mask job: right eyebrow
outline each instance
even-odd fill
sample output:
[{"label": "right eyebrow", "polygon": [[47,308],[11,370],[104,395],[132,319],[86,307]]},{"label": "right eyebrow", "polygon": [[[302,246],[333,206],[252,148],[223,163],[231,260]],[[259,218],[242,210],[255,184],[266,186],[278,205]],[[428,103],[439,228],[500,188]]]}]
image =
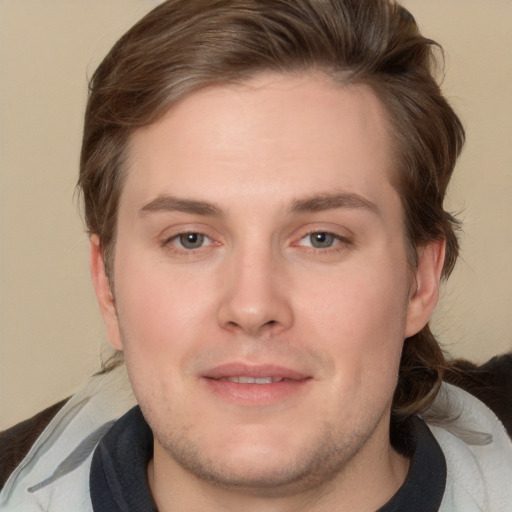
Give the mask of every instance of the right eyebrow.
[{"label": "right eyebrow", "polygon": [[179,198],[175,196],[167,195],[161,195],[151,201],[142,207],[139,211],[139,216],[144,216],[148,213],[153,212],[177,212],[190,213],[205,216],[221,216],[222,214],[220,208],[213,204],[207,202],[183,198]]},{"label": "right eyebrow", "polygon": [[291,212],[317,212],[326,210],[339,208],[356,209],[362,209],[378,215],[380,214],[379,209],[376,204],[360,195],[353,193],[329,193],[317,195],[294,201],[290,209]]}]

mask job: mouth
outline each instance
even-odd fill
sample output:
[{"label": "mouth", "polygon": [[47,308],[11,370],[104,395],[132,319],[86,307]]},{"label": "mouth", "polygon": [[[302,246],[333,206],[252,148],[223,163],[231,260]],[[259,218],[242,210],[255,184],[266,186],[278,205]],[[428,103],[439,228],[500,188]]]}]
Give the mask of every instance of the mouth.
[{"label": "mouth", "polygon": [[218,380],[225,380],[242,384],[271,384],[277,382],[281,382],[286,379],[278,377],[260,377],[238,376],[231,377],[225,377]]},{"label": "mouth", "polygon": [[208,390],[212,392],[218,397],[225,401],[245,406],[263,406],[286,401],[300,393],[313,378],[300,371],[289,368],[272,365],[261,365],[257,366],[234,363],[221,365],[209,370],[201,377]]}]

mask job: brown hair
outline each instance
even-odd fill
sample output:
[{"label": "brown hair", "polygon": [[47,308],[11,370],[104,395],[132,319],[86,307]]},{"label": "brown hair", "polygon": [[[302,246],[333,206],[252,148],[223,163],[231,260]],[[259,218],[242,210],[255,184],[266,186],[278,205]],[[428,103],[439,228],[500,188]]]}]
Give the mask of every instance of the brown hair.
[{"label": "brown hair", "polygon": [[[459,120],[441,93],[435,77],[434,42],[421,36],[412,14],[391,0],[168,0],[149,13],[118,41],[92,77],[86,115],[78,185],[82,191],[87,230],[100,236],[108,275],[112,279],[117,209],[123,182],[123,156],[131,133],[138,128],[156,121],[177,101],[195,90],[212,84],[241,82],[262,71],[298,73],[314,69],[324,72],[338,84],[365,83],[371,87],[386,107],[391,124],[397,162],[396,186],[403,204],[406,235],[412,266],[416,260],[416,249],[429,241],[446,240],[446,258],[443,274],[447,278],[458,255],[455,219],[443,209],[443,200],[450,177],[464,141],[464,132]],[[441,384],[445,359],[428,326],[405,342],[393,411],[394,422],[399,422],[425,410],[432,402]]]}]

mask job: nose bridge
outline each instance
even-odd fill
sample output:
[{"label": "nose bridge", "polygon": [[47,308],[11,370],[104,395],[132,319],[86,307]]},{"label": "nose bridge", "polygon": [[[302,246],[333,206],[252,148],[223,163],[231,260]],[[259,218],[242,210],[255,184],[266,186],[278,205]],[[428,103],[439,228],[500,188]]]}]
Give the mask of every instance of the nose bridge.
[{"label": "nose bridge", "polygon": [[287,296],[283,263],[278,252],[274,250],[270,244],[266,245],[255,241],[239,244],[233,251],[227,263],[227,267],[223,284],[224,292],[219,309],[219,321],[222,327],[232,330],[242,331],[250,335],[256,335],[264,331],[287,329],[293,320],[291,304]]}]

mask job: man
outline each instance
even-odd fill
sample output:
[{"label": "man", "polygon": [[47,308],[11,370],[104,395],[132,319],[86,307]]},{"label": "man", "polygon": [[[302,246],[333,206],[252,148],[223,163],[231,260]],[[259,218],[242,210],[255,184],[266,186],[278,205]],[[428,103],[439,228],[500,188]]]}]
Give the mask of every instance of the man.
[{"label": "man", "polygon": [[[181,511],[228,510],[279,511],[512,510],[512,444],[499,420],[479,400],[442,382],[447,364],[427,324],[436,303],[440,278],[448,276],[457,258],[456,222],[441,206],[464,136],[459,120],[441,94],[432,71],[432,42],[421,36],[411,15],[393,2],[369,0],[230,0],[169,0],[147,15],[116,44],[94,75],[87,109],[79,180],[90,238],[91,273],[109,340],[118,353],[102,372],[62,407],[5,486],[0,503],[7,510]],[[137,406],[123,380],[125,366]]]}]

